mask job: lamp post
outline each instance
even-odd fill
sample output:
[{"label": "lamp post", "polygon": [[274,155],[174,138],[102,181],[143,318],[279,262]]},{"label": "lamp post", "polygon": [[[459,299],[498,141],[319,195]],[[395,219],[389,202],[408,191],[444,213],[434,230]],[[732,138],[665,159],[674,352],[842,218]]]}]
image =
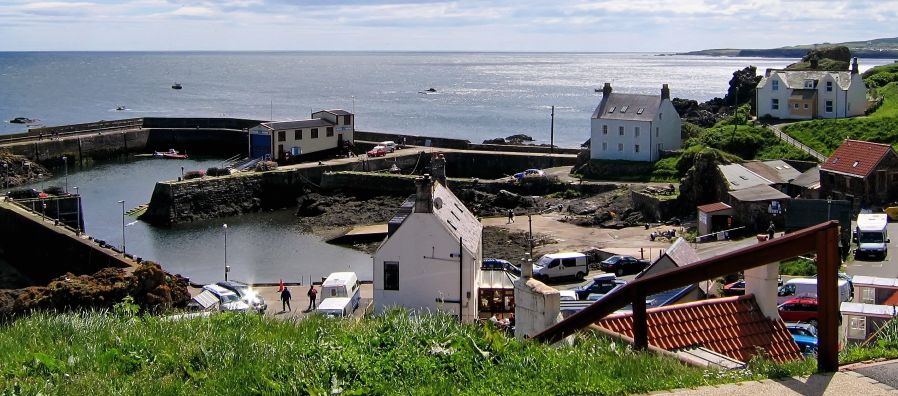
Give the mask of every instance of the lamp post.
[{"label": "lamp post", "polygon": [[230,270],[230,269],[227,263],[227,232],[228,228],[227,224],[223,224],[224,236],[224,280],[228,282],[228,274]]},{"label": "lamp post", "polygon": [[80,235],[81,231],[81,198],[78,191],[79,187],[75,186],[72,188],[75,190],[76,200],[77,198],[76,213],[77,217],[76,234]]},{"label": "lamp post", "polygon": [[8,184],[9,168],[7,163],[3,163],[2,165],[3,165],[5,175],[4,182],[4,188],[8,188]]},{"label": "lamp post", "polygon": [[63,156],[62,159],[64,162],[65,185],[64,191],[67,195],[68,191],[68,180],[67,161],[67,156]]},{"label": "lamp post", "polygon": [[122,208],[122,249],[123,257],[125,256],[126,252],[125,228],[125,215],[126,217],[125,208],[125,201],[121,200],[117,202],[120,203]]}]

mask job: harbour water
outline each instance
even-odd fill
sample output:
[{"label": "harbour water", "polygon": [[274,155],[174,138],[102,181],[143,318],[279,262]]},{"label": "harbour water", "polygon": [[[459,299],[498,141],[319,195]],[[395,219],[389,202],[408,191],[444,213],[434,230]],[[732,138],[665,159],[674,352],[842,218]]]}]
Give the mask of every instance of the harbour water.
[{"label": "harbour water", "polygon": [[[662,83],[670,84],[672,96],[702,101],[724,95],[733,72],[748,65],[757,65],[759,72],[770,67],[785,67],[795,59],[662,56],[646,53],[486,53],[344,52],[72,52],[0,52],[0,120],[27,117],[52,125],[146,116],[226,116],[278,120],[308,117],[312,109],[341,108],[357,112],[356,125],[359,130],[383,131],[470,139],[474,142],[519,133],[531,135],[541,143],[549,142],[550,107],[555,105],[555,144],[576,147],[588,138],[589,118],[601,96],[593,91],[610,81],[618,92],[658,94]],[[24,126],[0,122],[0,133],[22,132]],[[862,69],[892,60],[861,59]],[[183,90],[171,90],[172,83],[181,82]],[[419,93],[431,88],[437,91],[431,94]]]}]

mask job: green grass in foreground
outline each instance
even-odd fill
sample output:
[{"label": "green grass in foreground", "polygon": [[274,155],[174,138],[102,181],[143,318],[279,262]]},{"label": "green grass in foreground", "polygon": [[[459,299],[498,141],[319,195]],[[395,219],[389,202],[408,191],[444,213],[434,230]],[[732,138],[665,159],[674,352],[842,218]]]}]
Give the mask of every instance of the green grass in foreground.
[{"label": "green grass in foreground", "polygon": [[399,309],[384,316],[358,321],[340,320],[316,316],[298,322],[263,318],[255,315],[225,314],[191,320],[169,321],[155,317],[128,318],[111,314],[37,314],[0,326],[0,394],[59,394],[66,395],[135,394],[154,395],[187,394],[397,394],[620,394],[810,373],[816,364],[812,359],[781,366],[754,360],[748,369],[726,372],[688,367],[670,358],[631,351],[627,346],[588,335],[578,336],[573,345],[558,348],[532,342],[518,342],[491,328],[477,325],[461,325],[449,317],[437,316],[411,318]]}]

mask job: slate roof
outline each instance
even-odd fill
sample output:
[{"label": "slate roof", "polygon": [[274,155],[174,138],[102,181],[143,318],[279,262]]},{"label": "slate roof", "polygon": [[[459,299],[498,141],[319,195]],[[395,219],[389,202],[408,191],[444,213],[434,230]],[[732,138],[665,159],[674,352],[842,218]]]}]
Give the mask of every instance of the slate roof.
[{"label": "slate roof", "polygon": [[[772,360],[782,362],[800,359],[801,353],[790,334],[781,320],[772,320],[763,315],[753,296],[749,295],[706,300],[651,309],[647,309],[647,317],[649,344],[668,350],[675,351],[681,349],[701,346],[743,362],[749,361],[759,347],[766,351]],[[614,314],[600,320],[596,324],[612,331],[633,337],[633,323],[632,312],[623,314]]]},{"label": "slate roof", "polygon": [[672,261],[675,267],[682,267],[693,263],[700,260],[696,252],[688,242],[682,238],[677,238],[677,240],[666,250],[664,254],[660,256],[649,264],[644,270],[635,276],[635,280],[645,276],[653,275],[655,266],[662,258],[667,257]]},{"label": "slate roof", "polygon": [[733,191],[760,185],[765,185],[773,184],[773,182],[761,176],[747,168],[739,164],[729,164],[727,165],[718,165],[718,169],[726,181],[728,190]]},{"label": "slate roof", "polygon": [[433,213],[454,237],[456,241],[461,237],[463,246],[471,253],[474,254],[480,251],[483,227],[481,223],[450,190],[437,181],[433,181],[433,188],[432,196],[433,206]]},{"label": "slate roof", "polygon": [[742,165],[757,174],[775,183],[787,183],[791,180],[799,177],[801,173],[790,165],[781,160],[772,160],[768,161],[751,161],[743,163]]},{"label": "slate roof", "polygon": [[270,129],[275,130],[295,129],[319,127],[333,126],[334,124],[329,121],[322,119],[310,119],[308,120],[302,120],[286,121],[262,123],[261,125]]},{"label": "slate roof", "polygon": [[698,206],[697,209],[705,213],[712,213],[725,210],[732,209],[731,205],[721,202],[714,203]]},{"label": "slate roof", "polygon": [[751,202],[787,199],[791,197],[774,188],[767,185],[758,185],[736,191],[730,191],[729,195],[738,200],[744,202]]},{"label": "slate roof", "polygon": [[840,306],[840,312],[845,313],[858,314],[862,314],[865,316],[874,316],[890,318],[895,317],[898,312],[895,306],[847,302],[842,302]]},{"label": "slate roof", "polygon": [[846,139],[820,167],[820,170],[866,178],[870,174],[888,153],[896,154],[890,145],[856,140]]},{"label": "slate roof", "polygon": [[322,110],[320,111],[325,112],[340,116],[351,115],[353,114],[349,112],[341,109],[333,109],[331,110]]},{"label": "slate roof", "polygon": [[624,94],[611,92],[606,98],[604,95],[602,100],[594,112],[592,118],[597,119],[616,120],[639,121],[652,121],[659,112],[661,104],[661,95]]},{"label": "slate roof", "polygon": [[819,166],[814,166],[814,167],[806,171],[799,176],[793,179],[790,184],[804,188],[815,189],[820,187],[820,171]]},{"label": "slate roof", "polygon": [[817,87],[817,83],[824,78],[828,74],[833,76],[835,82],[835,86],[843,90],[849,89],[852,81],[850,71],[816,71],[810,70],[804,71],[788,70],[771,70],[769,74],[761,79],[756,87],[760,88],[764,87],[773,75],[779,75],[781,80],[785,83],[787,89],[804,89],[804,84],[805,80],[814,80]]}]

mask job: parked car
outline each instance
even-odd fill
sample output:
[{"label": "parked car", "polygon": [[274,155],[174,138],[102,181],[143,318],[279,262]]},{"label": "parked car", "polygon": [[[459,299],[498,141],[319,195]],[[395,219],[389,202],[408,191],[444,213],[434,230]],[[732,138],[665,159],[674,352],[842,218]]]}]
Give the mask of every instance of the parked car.
[{"label": "parked car", "polygon": [[638,273],[645,269],[649,264],[649,262],[645,260],[640,260],[630,256],[616,255],[608,258],[600,263],[600,269],[606,272],[611,272],[619,276]]},{"label": "parked car", "polygon": [[591,295],[604,295],[626,284],[626,281],[618,280],[614,274],[604,274],[602,275],[598,275],[593,277],[592,281],[584,285],[578,287],[574,289],[578,300],[588,300]]},{"label": "parked car", "polygon": [[521,269],[510,262],[506,260],[499,259],[493,258],[486,258],[482,260],[481,269],[484,270],[490,270],[505,271],[513,274],[517,276],[521,276]]},{"label": "parked car", "polygon": [[240,282],[232,281],[220,281],[215,284],[233,292],[239,296],[244,302],[260,313],[264,313],[267,309],[267,305],[263,297],[255,293],[249,285]]},{"label": "parked car", "polygon": [[227,311],[244,312],[249,310],[250,306],[246,303],[235,293],[229,290],[215,284],[202,286],[202,290],[210,292],[219,299],[219,309],[222,311]]},{"label": "parked car", "polygon": [[779,314],[783,321],[796,322],[803,322],[808,323],[816,327],[818,323],[818,303],[817,298],[807,297],[800,297],[791,299],[778,306]]},{"label": "parked car", "polygon": [[537,169],[527,169],[523,171],[513,174],[514,179],[519,180],[526,178],[530,178],[545,177],[544,171]]},{"label": "parked car", "polygon": [[559,290],[560,297],[560,301],[577,301],[578,299],[576,294],[574,290]]},{"label": "parked car", "polygon": [[785,324],[790,333],[794,335],[800,335],[812,337],[818,337],[817,328],[812,325],[807,323],[793,322],[787,322]]},{"label": "parked car", "polygon": [[385,156],[388,152],[387,147],[378,145],[373,148],[366,153],[370,157],[378,157]]},{"label": "parked car", "polygon": [[337,317],[346,317],[351,315],[354,311],[352,299],[348,297],[327,297],[317,306],[317,312],[330,316]]},{"label": "parked car", "polygon": [[379,143],[379,146],[384,146],[388,152],[394,152],[398,147],[396,143],[392,141],[384,141]]},{"label": "parked car", "polygon": [[575,279],[582,280],[588,272],[587,264],[588,260],[587,256],[582,253],[576,252],[563,252],[559,253],[547,254],[543,256],[534,264],[533,271],[533,276],[538,279],[545,281],[565,277],[574,277]]},{"label": "parked car", "polygon": [[807,357],[813,357],[817,355],[818,342],[818,338],[804,335],[800,335],[792,334],[793,340],[795,341],[803,355]]},{"label": "parked car", "polygon": [[738,281],[727,284],[723,287],[722,294],[725,296],[730,296],[745,295],[745,280],[738,280]]}]

